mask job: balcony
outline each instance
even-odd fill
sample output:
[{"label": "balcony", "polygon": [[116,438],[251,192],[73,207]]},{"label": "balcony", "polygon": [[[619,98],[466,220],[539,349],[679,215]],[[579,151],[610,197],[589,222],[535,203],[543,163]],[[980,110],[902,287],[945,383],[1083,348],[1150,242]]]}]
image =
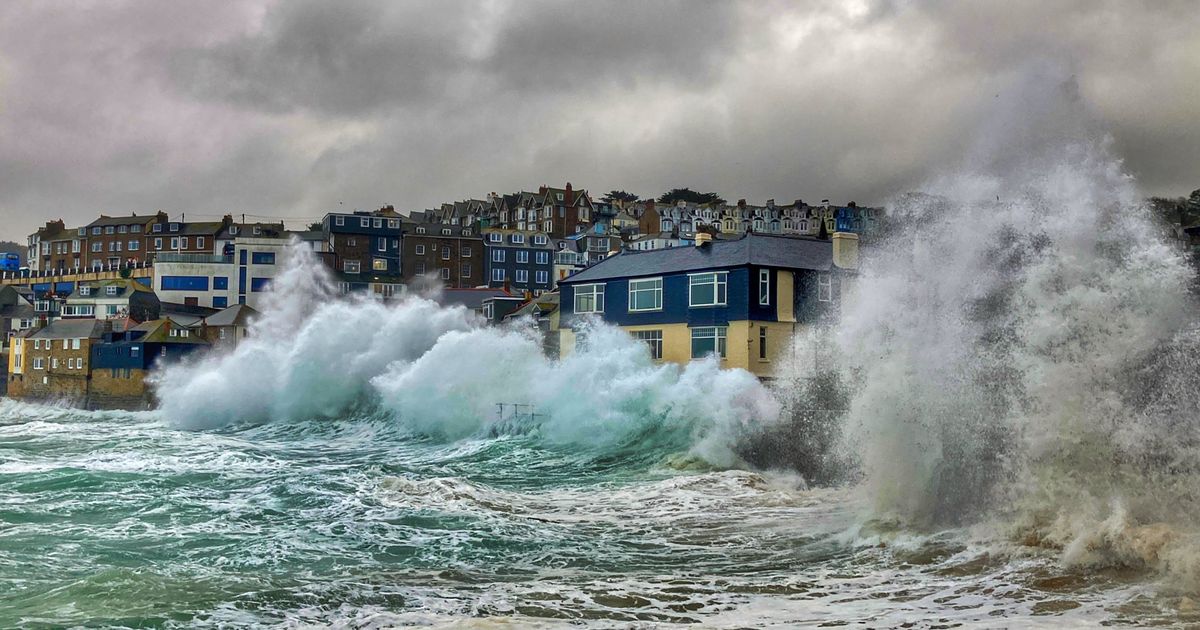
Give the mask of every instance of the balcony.
[{"label": "balcony", "polygon": [[233,264],[233,255],[227,256],[207,254],[191,253],[161,252],[155,254],[155,263],[182,263],[205,264]]}]

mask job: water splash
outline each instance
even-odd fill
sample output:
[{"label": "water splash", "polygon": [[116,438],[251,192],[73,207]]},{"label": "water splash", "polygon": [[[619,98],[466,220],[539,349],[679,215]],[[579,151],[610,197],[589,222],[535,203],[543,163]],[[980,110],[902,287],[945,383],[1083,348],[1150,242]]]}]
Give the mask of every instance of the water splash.
[{"label": "water splash", "polygon": [[778,404],[754,376],[742,370],[721,370],[715,361],[697,361],[685,366],[653,363],[645,345],[616,328],[597,323],[588,334],[589,344],[563,361],[545,357],[537,331],[527,325],[493,328],[462,306],[444,307],[419,295],[388,304],[373,299],[337,296],[329,277],[311,253],[293,247],[261,317],[252,324],[250,336],[233,351],[172,367],[160,376],[157,387],[165,417],[187,428],[210,428],[234,423],[341,417],[354,414],[385,414],[416,432],[441,439],[460,439],[495,427],[497,403],[523,403],[537,409],[538,418],[520,430],[535,431],[547,441],[608,449],[626,447],[648,449],[657,444],[689,449],[714,465],[726,466],[738,463],[729,446],[744,428],[778,414]]},{"label": "water splash", "polygon": [[[878,514],[918,527],[939,527],[992,520],[1022,542],[1062,549],[1067,564],[1147,568],[1171,573],[1191,588],[1200,585],[1200,505],[1194,489],[1200,486],[1200,409],[1197,405],[1196,334],[1190,330],[1194,306],[1187,289],[1192,273],[1177,250],[1165,243],[1133,183],[1103,138],[1090,137],[1076,125],[1065,125],[1070,135],[1022,152],[1022,160],[972,158],[960,171],[931,182],[928,194],[902,196],[889,205],[896,229],[886,242],[865,252],[862,275],[847,295],[825,356],[849,398],[841,433],[842,456],[855,462]],[[799,339],[801,356],[816,351],[814,339]],[[1002,157],[1015,151],[1000,151],[994,138],[983,145]]]}]

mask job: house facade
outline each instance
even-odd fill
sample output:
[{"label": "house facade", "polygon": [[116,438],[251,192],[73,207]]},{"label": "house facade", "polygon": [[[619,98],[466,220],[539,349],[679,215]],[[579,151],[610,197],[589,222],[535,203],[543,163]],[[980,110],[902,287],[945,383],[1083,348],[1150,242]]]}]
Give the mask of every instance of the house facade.
[{"label": "house facade", "polygon": [[[560,281],[562,326],[577,333],[586,330],[586,321],[593,318],[619,326],[648,345],[653,359],[681,363],[711,355],[718,356],[722,367],[745,369],[761,377],[770,377],[792,335],[802,326],[814,325],[840,298],[842,279],[857,267],[857,237],[851,233],[829,241],[815,239],[748,234],[739,239],[710,241],[706,234],[698,237],[696,246],[638,252],[627,250]],[[565,334],[562,352],[571,352],[576,340]]]},{"label": "house facade", "polygon": [[107,329],[105,323],[92,319],[68,320],[63,318],[37,330],[28,331],[18,338],[20,342],[14,344],[9,360],[8,397],[35,400],[53,400],[79,404],[85,401],[88,393],[91,347]]},{"label": "house facade", "polygon": [[424,223],[404,222],[402,232],[402,258],[403,278],[406,283],[423,278],[433,278],[449,288],[469,288],[488,285],[484,270],[485,261],[483,240],[475,227],[440,223]]},{"label": "house facade", "polygon": [[144,408],[153,404],[152,390],[146,378],[154,368],[173,361],[177,361],[209,345],[199,332],[179,325],[170,319],[165,318],[142,323],[123,331],[105,331],[90,347],[90,381],[88,386],[86,406],[91,409],[132,408]]},{"label": "house facade", "polygon": [[152,227],[169,221],[166,213],[160,212],[155,215],[135,215],[112,217],[103,215],[83,228],[87,241],[87,268],[110,268],[130,264],[142,264],[149,258],[146,251],[146,238],[151,231]]},{"label": "house facade", "polygon": [[483,236],[486,285],[495,288],[508,287],[516,293],[528,291],[535,296],[553,288],[554,247],[550,239],[545,233],[524,231],[495,229],[485,229]]},{"label": "house facade", "polygon": [[233,241],[231,253],[227,255],[217,255],[209,253],[161,253],[154,266],[153,288],[163,302],[221,309],[237,304],[258,306],[260,298],[267,292],[282,263],[288,241],[281,238],[237,238]]},{"label": "house facade", "polygon": [[322,222],[323,231],[327,236],[335,271],[352,276],[365,274],[386,277],[400,277],[402,269],[400,251],[401,217],[388,207],[375,212],[330,213],[325,216]]}]

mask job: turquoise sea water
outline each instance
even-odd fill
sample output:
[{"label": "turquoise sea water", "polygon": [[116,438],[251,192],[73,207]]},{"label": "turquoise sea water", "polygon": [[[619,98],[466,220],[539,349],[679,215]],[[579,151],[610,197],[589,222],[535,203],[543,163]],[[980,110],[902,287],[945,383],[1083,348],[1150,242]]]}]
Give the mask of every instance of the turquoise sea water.
[{"label": "turquoise sea water", "polygon": [[806,490],[798,478],[780,473],[702,469],[671,445],[644,448],[645,436],[602,450],[547,445],[534,434],[437,442],[414,437],[383,417],[234,427],[207,431],[179,431],[156,413],[89,413],[0,401],[0,627],[388,627],[412,625],[443,627],[652,627],[681,624],[726,628],[789,627],[828,625],[940,627],[1121,624],[1188,620],[1178,598],[1163,596],[1143,574],[1062,571],[1052,555],[999,549],[965,531],[913,534],[866,521],[853,490]]}]

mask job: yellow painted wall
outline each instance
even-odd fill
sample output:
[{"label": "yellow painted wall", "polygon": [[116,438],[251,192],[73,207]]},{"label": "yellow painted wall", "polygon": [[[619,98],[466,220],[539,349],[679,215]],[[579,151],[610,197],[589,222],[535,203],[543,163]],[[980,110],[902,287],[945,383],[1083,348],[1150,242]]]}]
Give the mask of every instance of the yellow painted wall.
[{"label": "yellow painted wall", "polygon": [[[790,341],[797,325],[790,322],[764,322],[744,320],[730,323],[726,331],[726,357],[720,362],[723,369],[740,368],[751,372],[760,377],[773,377],[775,367],[790,346]],[[621,327],[629,332],[652,330],[661,330],[663,337],[663,361],[685,364],[691,361],[691,330],[685,323],[652,325]],[[767,327],[767,356],[765,360],[759,358],[760,327]]]},{"label": "yellow painted wall", "polygon": [[[637,331],[661,330],[663,337],[663,355],[662,360],[675,363],[686,364],[691,360],[691,333],[685,322],[674,324],[648,325],[621,327],[631,333]],[[726,366],[727,361],[722,360],[722,367]]]},{"label": "yellow painted wall", "polygon": [[777,310],[778,320],[781,322],[796,322],[794,310],[794,272],[787,270],[777,270],[776,275],[776,290]]}]

